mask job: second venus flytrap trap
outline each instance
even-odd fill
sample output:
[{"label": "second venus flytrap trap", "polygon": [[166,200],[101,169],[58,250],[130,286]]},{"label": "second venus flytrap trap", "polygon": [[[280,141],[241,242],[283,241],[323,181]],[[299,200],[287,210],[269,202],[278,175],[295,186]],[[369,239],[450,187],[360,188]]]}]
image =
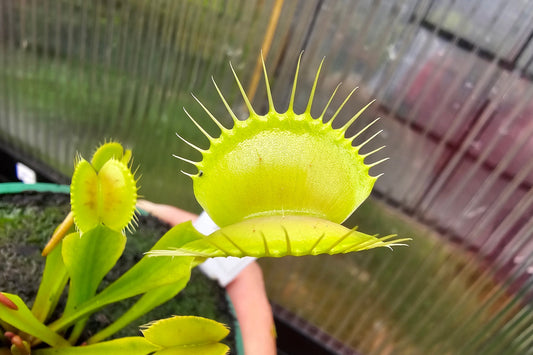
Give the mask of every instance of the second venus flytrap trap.
[{"label": "second venus flytrap trap", "polygon": [[300,115],[293,110],[300,63],[299,59],[288,108],[284,114],[276,111],[264,62],[263,66],[269,106],[268,112],[264,115],[256,114],[233,68],[232,70],[249,114],[247,119],[239,120],[214,81],[217,91],[233,122],[233,128],[227,128],[197,99],[199,103],[220,130],[219,137],[211,137],[193,117],[186,112],[190,119],[209,140],[209,149],[204,149],[179,137],[202,154],[202,161],[196,162],[176,155],[196,168],[196,173],[183,172],[192,178],[195,196],[200,204],[221,229],[208,236],[199,235],[197,239],[174,249],[151,251],[149,255],[172,255],[204,257],[231,256],[273,257],[347,253],[381,247],[399,246],[410,238],[396,238],[394,234],[379,238],[341,225],[369,195],[378,176],[370,176],[369,169],[382,161],[367,165],[364,159],[377,151],[360,155],[360,150],[374,135],[364,143],[353,146],[354,139],[371,127],[373,122],[354,135],[347,137],[347,130],[370,104],[366,105],[340,128],[333,128],[332,124],[354,91],[344,101],[329,120],[323,117],[336,92],[330,98],[321,115],[315,119],[310,114],[322,63],[317,72],[306,109]]}]

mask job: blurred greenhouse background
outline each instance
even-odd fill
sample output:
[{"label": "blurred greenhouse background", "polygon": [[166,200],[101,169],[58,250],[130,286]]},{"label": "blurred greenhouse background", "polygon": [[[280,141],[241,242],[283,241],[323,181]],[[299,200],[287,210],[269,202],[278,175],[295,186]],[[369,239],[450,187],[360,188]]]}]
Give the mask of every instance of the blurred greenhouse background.
[{"label": "blurred greenhouse background", "polygon": [[258,60],[263,51],[278,109],[286,109],[298,55],[304,50],[295,111],[304,110],[319,61],[326,57],[317,95],[316,116],[322,110],[339,81],[344,82],[333,102],[330,116],[355,85],[360,87],[341,114],[347,117],[372,99],[378,99],[355,126],[359,129],[380,115],[379,127],[361,136],[361,142],[382,129],[369,151],[384,144],[388,147],[375,160],[388,156],[390,160],[376,168],[374,174],[383,173],[372,196],[346,223],[367,232],[413,237],[410,247],[346,255],[261,260],[276,316],[336,354],[533,354],[533,1],[524,0],[379,0],[300,0],[223,0],[215,1],[193,0],[1,0],[0,9],[0,147],[54,181],[68,183],[76,151],[87,157],[92,147],[106,139],[118,139],[133,149],[142,177],[142,193],[146,198],[199,212],[188,178],[179,172],[187,167],[170,155],[195,156],[195,152],[176,138],[175,132],[205,148],[208,143],[185,116],[182,107],[208,126],[210,121],[189,93],[193,93],[227,124],[231,122],[211,82],[212,75],[234,109],[241,113],[243,104],[229,68],[231,62],[260,113],[266,110],[266,97]]}]

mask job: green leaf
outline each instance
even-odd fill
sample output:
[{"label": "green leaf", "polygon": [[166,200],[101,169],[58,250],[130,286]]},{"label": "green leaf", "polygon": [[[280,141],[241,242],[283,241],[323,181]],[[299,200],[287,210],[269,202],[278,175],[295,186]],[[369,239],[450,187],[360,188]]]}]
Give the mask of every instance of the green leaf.
[{"label": "green leaf", "polygon": [[205,318],[189,316],[176,316],[150,323],[142,330],[144,337],[127,337],[85,346],[54,349],[39,349],[34,351],[34,355],[98,355],[102,354],[133,355],[157,354],[162,355],[223,355],[228,353],[229,348],[225,345],[218,342],[228,335],[229,329],[221,323]]},{"label": "green leaf", "polygon": [[147,292],[129,309],[113,323],[90,338],[87,342],[89,344],[99,342],[114,334],[141,316],[172,298],[186,286],[189,280],[189,275],[181,279],[176,283],[156,288]]},{"label": "green leaf", "polygon": [[19,308],[16,310],[6,307],[0,304],[0,320],[1,320],[22,331],[30,335],[43,341],[51,346],[57,347],[70,346],[70,344],[62,337],[47,327],[40,321],[33,314],[21,299],[17,295],[6,293],[2,293],[7,297]]},{"label": "green leaf", "polygon": [[144,355],[152,353],[161,348],[140,337],[127,337],[100,343],[84,346],[64,348],[53,348],[33,350],[32,354],[37,355],[100,355],[104,354],[123,355]]},{"label": "green leaf", "polygon": [[[147,340],[166,349],[172,349],[176,351],[180,349],[187,350],[191,351],[183,354],[199,354],[200,349],[207,351],[210,347],[205,347],[208,345],[216,344],[229,334],[229,329],[224,325],[215,321],[201,317],[187,316],[175,316],[170,318],[159,320],[147,325],[145,329],[142,329],[142,333]],[[211,349],[213,351],[219,351],[221,347],[216,346]],[[205,354],[211,354],[211,352],[205,352]],[[162,350],[161,353],[167,352]],[[217,352],[212,353],[217,355]]]},{"label": "green leaf", "polygon": [[[141,260],[117,280],[100,293],[98,296],[99,301],[108,303],[131,297],[159,287],[175,283],[184,277],[189,277],[192,258],[188,257],[178,258],[166,258],[159,260],[145,255]],[[191,240],[197,239],[199,234],[189,221],[176,226],[168,232],[156,243],[152,249],[157,249],[174,245],[182,245]]]},{"label": "green leaf", "polygon": [[213,344],[198,345],[191,347],[174,347],[157,351],[153,355],[223,355],[228,354],[230,348],[226,345],[221,343],[215,343]]},{"label": "green leaf", "polygon": [[252,218],[223,228],[200,240],[193,241],[174,250],[166,250],[154,251],[152,255],[189,255],[203,257],[231,256],[240,257],[246,256],[263,257],[280,257],[288,255],[298,256],[309,255],[345,253],[364,250],[380,247],[398,246],[400,242],[411,239],[407,238],[385,241],[395,236],[388,236],[380,238],[349,229],[339,224],[323,219],[305,216],[269,216]]},{"label": "green leaf", "polygon": [[63,262],[62,253],[62,241],[61,243],[47,255],[43,275],[36,298],[32,307],[32,311],[36,318],[42,322],[44,322],[55,308],[68,280],[68,276],[66,268]]},{"label": "green leaf", "polygon": [[[144,293],[159,287],[177,283],[180,279],[190,276],[191,265],[193,261],[194,257],[181,257],[153,258],[145,255],[140,261],[118,279],[101,292],[91,299],[78,307],[77,311],[73,314],[68,316],[64,316],[50,325],[51,329],[55,330],[59,330],[70,325],[78,319],[108,304],[115,302]],[[198,239],[202,236],[192,225],[193,224],[189,221],[174,227],[170,230],[156,243],[152,249],[165,249],[174,246],[178,247],[190,241]]]},{"label": "green leaf", "polygon": [[70,278],[70,284],[67,304],[65,310],[65,314],[69,314],[73,312],[77,306],[94,296],[99,285],[104,277],[116,263],[123,251],[126,243],[126,237],[119,232],[113,230],[103,225],[99,225],[80,236],[79,232],[68,235],[63,241],[62,252],[63,259]]}]

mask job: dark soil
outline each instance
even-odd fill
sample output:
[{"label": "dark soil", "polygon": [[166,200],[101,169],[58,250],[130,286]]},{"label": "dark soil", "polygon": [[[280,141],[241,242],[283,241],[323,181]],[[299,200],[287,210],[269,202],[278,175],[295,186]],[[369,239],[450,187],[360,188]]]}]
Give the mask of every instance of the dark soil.
[{"label": "dark soil", "polygon": [[[63,220],[70,208],[68,194],[25,192],[25,193],[0,195],[0,266],[0,291],[18,294],[30,307],[36,294],[44,266],[45,259],[39,254],[57,225]],[[194,268],[188,286],[171,301],[158,307],[114,336],[118,337],[139,335],[139,326],[154,320],[176,315],[194,315],[214,319],[230,326],[233,330],[224,342],[229,345],[234,354],[235,340],[233,331],[235,320],[231,312],[224,289]],[[111,282],[136,263],[170,227],[152,216],[139,216],[139,226],[133,234],[128,234],[128,240],[124,253],[115,266],[102,282],[102,288]],[[95,332],[90,329],[98,330],[108,325],[133,303],[136,299],[130,299],[117,304],[111,305],[92,315],[87,328],[86,338]],[[59,304],[58,309],[63,309]]]}]

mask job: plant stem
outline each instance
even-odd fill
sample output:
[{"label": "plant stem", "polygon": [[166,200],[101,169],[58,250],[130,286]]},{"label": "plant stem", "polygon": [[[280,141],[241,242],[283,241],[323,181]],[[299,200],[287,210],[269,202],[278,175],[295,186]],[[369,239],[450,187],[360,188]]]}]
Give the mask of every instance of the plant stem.
[{"label": "plant stem", "polygon": [[59,248],[54,248],[46,258],[46,263],[42,278],[36,298],[32,307],[32,312],[39,321],[44,322],[55,308],[68,280],[68,274],[62,259],[61,250],[61,241]]},{"label": "plant stem", "polygon": [[68,214],[58,227],[56,229],[53,234],[51,238],[45,247],[42,252],[42,256],[47,256],[60,242],[65,236],[72,227],[74,222],[73,213],[69,212]]}]

